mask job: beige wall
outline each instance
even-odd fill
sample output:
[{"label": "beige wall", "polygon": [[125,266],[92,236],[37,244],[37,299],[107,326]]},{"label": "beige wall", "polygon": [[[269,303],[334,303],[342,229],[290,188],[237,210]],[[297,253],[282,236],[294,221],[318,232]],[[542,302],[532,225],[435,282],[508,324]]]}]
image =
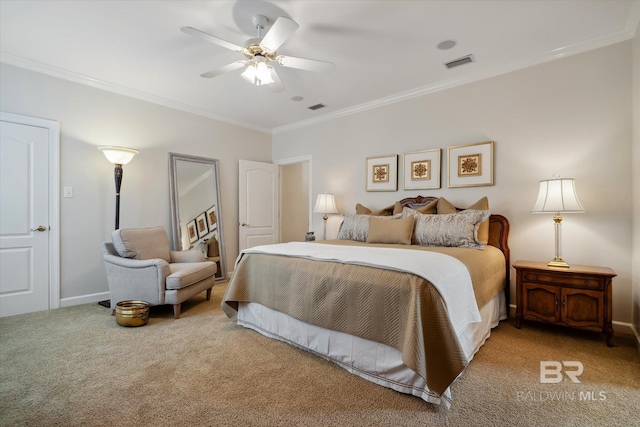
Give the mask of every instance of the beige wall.
[{"label": "beige wall", "polygon": [[[273,159],[309,155],[313,157],[313,197],[320,191],[334,192],[340,213],[353,213],[356,202],[379,209],[405,197],[421,194],[445,197],[462,208],[487,195],[493,212],[503,214],[510,220],[512,260],[550,260],[555,253],[552,215],[530,215],[537,193],[539,179],[551,179],[555,173],[576,179],[579,197],[586,210],[585,214],[566,215],[563,224],[563,256],[569,263],[610,266],[618,275],[614,282],[614,321],[631,322],[632,267],[631,253],[632,207],[631,42],[625,42],[477,82],[302,128],[275,134],[273,140]],[[442,188],[438,190],[406,191],[375,193],[365,192],[365,158],[442,147]],[[495,141],[495,186],[447,189],[446,147],[489,140]],[[335,236],[341,217],[333,215],[329,221],[329,236]],[[314,228],[317,234],[322,228],[321,217],[314,215]]]},{"label": "beige wall", "polygon": [[75,191],[74,198],[61,198],[61,290],[62,306],[84,301],[109,291],[99,243],[109,238],[114,225],[115,193],[113,167],[95,146],[102,145],[118,145],[139,149],[140,153],[124,169],[122,188],[120,228],[161,225],[170,230],[168,179],[168,152],[174,152],[220,159],[221,198],[228,268],[230,272],[238,252],[238,159],[271,162],[271,135],[265,134],[190,114],[8,65],[0,64],[0,110],[7,112],[59,121],[61,126],[61,187],[72,186]]},{"label": "beige wall", "polygon": [[[637,334],[640,334],[640,168],[636,166],[640,164],[640,26],[638,26],[633,42],[633,154],[632,161],[633,169],[633,202],[634,230],[633,256],[633,324]],[[640,350],[640,339],[638,345]]]}]

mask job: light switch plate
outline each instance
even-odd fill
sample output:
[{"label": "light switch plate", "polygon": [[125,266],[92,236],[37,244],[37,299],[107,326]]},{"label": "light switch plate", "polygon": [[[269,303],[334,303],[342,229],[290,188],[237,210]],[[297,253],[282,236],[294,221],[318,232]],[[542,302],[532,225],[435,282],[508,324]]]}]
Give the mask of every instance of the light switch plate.
[{"label": "light switch plate", "polygon": [[68,187],[64,187],[64,198],[73,198],[74,196],[74,192],[73,187],[67,186]]}]

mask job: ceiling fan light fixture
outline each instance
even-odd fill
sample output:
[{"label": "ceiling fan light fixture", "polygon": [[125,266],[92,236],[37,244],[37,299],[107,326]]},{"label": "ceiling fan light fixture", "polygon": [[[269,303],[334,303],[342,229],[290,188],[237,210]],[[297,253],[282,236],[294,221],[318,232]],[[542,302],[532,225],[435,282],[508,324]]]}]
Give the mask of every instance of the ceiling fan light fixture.
[{"label": "ceiling fan light fixture", "polygon": [[248,65],[246,69],[241,75],[246,81],[257,86],[267,85],[275,82],[272,76],[273,68],[269,66],[264,62],[264,58],[260,57],[256,57],[256,60],[252,62]]},{"label": "ceiling fan light fixture", "polygon": [[260,82],[255,84],[260,85],[264,85],[273,83],[274,81],[271,75],[271,71],[270,71],[268,66],[263,62],[259,62],[256,67],[256,80]]},{"label": "ceiling fan light fixture", "polygon": [[255,63],[250,63],[246,68],[246,69],[241,75],[246,81],[252,84],[255,84],[256,78],[256,68]]}]

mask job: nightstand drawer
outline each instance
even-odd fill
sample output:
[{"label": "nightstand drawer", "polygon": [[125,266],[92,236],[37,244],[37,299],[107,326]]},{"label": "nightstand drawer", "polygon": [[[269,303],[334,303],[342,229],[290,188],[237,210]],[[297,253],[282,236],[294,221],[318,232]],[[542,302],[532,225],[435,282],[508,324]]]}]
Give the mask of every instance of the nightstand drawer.
[{"label": "nightstand drawer", "polygon": [[573,287],[583,289],[604,290],[604,281],[602,278],[594,277],[585,277],[560,273],[538,272],[526,271],[523,275],[523,281],[530,282],[535,282],[545,284],[559,285],[565,287]]}]

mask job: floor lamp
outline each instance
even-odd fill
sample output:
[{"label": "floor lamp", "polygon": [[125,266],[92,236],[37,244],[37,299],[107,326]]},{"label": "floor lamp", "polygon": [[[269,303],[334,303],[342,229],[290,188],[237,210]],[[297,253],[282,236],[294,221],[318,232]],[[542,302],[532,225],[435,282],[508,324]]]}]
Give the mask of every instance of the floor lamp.
[{"label": "floor lamp", "polygon": [[326,238],[326,226],[328,218],[327,214],[332,213],[338,213],[335,203],[335,198],[334,194],[328,193],[322,193],[317,195],[316,203],[314,209],[313,208],[314,213],[323,213],[324,232],[323,236],[323,240],[327,239]]},{"label": "floor lamp", "polygon": [[583,213],[584,209],[578,200],[575,188],[575,180],[570,178],[565,178],[561,179],[557,175],[554,179],[540,181],[538,197],[531,213],[554,213],[555,247],[555,258],[547,264],[551,267],[558,267],[567,268],[570,266],[562,259],[561,248],[561,227],[562,217],[561,213]]},{"label": "floor lamp", "polygon": [[115,230],[119,229],[120,194],[120,191],[123,174],[123,170],[122,166],[128,164],[139,151],[138,150],[114,146],[101,146],[97,148],[100,149],[111,163],[115,165],[114,173],[115,181],[116,197],[115,220]]}]

